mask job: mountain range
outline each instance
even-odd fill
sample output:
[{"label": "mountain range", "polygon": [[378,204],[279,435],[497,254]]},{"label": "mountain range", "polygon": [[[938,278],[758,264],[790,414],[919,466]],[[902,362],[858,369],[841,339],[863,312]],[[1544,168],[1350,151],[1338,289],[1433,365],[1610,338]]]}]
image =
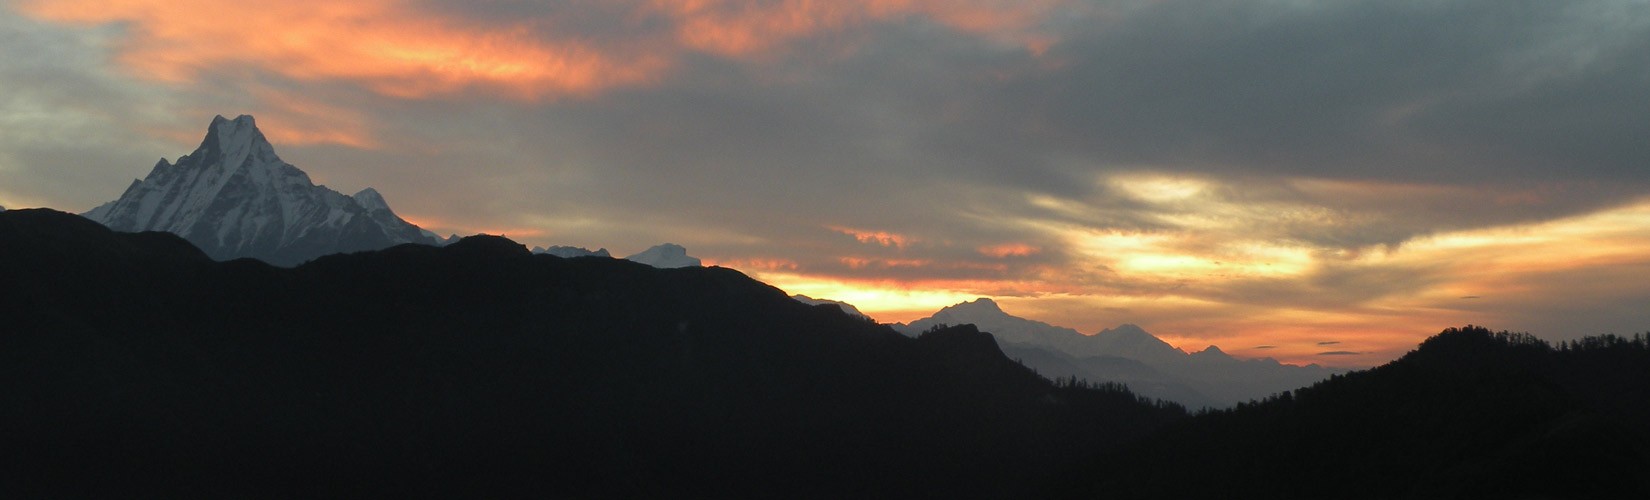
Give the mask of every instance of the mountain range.
[{"label": "mountain range", "polygon": [[596,257],[611,258],[610,252],[605,248],[600,248],[597,250],[593,251],[583,247],[563,246],[553,246],[549,247],[535,247],[530,251],[534,254],[546,254],[564,258],[585,257]]},{"label": "mountain range", "polygon": [[[305,172],[281,159],[257,126],[254,117],[244,114],[232,120],[218,115],[208,125],[205,138],[195,150],[171,163],[162,158],[144,179],[133,181],[120,197],[82,214],[119,232],[164,231],[181,236],[214,259],[254,258],[280,266],[292,266],[324,255],[382,249],[405,243],[443,245],[458,241],[457,235],[444,238],[399,218],[379,192],[370,187],[348,196],[313,182]],[[700,260],[688,255],[685,248],[667,242],[626,258],[658,267],[700,266]],[[565,257],[590,256],[610,257],[605,248],[593,252],[579,247],[555,246],[537,251]]]},{"label": "mountain range", "polygon": [[251,116],[243,115],[231,120],[219,115],[213,119],[200,146],[174,163],[161,159],[143,180],[134,180],[119,198],[86,212],[86,217],[119,231],[164,231],[179,235],[215,259],[256,258],[277,265],[294,265],[327,254],[379,249],[403,243],[439,244],[441,240],[398,217],[378,192],[370,187],[350,196],[313,183],[305,172],[280,159]]},{"label": "mountain range", "polygon": [[[349,196],[313,183],[304,171],[280,159],[251,116],[243,115],[231,120],[220,116],[213,118],[199,147],[172,163],[162,158],[143,180],[134,180],[119,198],[87,212],[85,216],[120,232],[163,231],[178,235],[214,259],[254,258],[280,266],[291,266],[330,254],[377,250],[408,243],[443,245],[457,241],[457,236],[443,239],[398,217],[380,193],[369,187]],[[1009,316],[988,299],[949,307],[924,320],[897,326],[910,335],[936,324],[975,324],[996,336],[1005,351],[1046,376],[1125,382],[1143,393],[1193,406],[1223,406],[1309,383],[1327,374],[1326,370],[1307,368],[1289,370],[1275,363],[1238,361],[1215,351],[1189,356],[1130,324],[1089,337],[1072,330]],[[678,244],[664,243],[624,258],[659,268],[698,267],[703,263]],[[581,247],[555,246],[532,251],[563,257],[612,257],[605,248],[592,251]],[[863,316],[854,306],[837,303],[851,314]]]},{"label": "mountain range", "polygon": [[1183,408],[1144,401],[1120,386],[1084,387],[1053,384],[1004,356],[990,336],[970,326],[937,329],[913,339],[828,305],[810,306],[728,268],[660,269],[626,260],[540,256],[501,236],[472,236],[443,247],[416,244],[321,257],[288,269],[248,258],[219,262],[171,232],[120,233],[76,215],[30,208],[0,214],[0,385],[0,497],[587,497],[940,497],[1015,496],[1047,481],[1048,472],[1187,416]]},{"label": "mountain range", "polygon": [[1228,355],[1213,345],[1194,353],[1183,352],[1135,325],[1127,324],[1088,335],[1073,329],[1013,316],[987,297],[946,307],[928,317],[893,327],[909,336],[943,325],[971,324],[994,335],[1004,353],[1047,377],[1123,383],[1143,395],[1177,402],[1190,408],[1225,407],[1314,383],[1341,371],[1314,365],[1300,366],[1283,364],[1269,358],[1241,359]]},{"label": "mountain range", "polygon": [[625,260],[642,263],[658,268],[672,268],[695,267],[701,266],[701,259],[688,255],[686,248],[670,243],[664,243],[650,248],[639,253],[627,256]]},{"label": "mountain range", "polygon": [[[869,319],[871,318],[866,315],[851,304],[844,302],[826,299],[819,299],[799,294],[791,295],[792,299],[810,305],[827,305],[835,307],[852,316]],[[891,325],[897,330],[902,325]]]},{"label": "mountain range", "polygon": [[474,236],[444,247],[414,244],[320,258],[288,269],[245,258],[220,263],[174,233],[121,233],[72,214],[28,208],[0,213],[0,498],[481,496],[488,497],[802,497],[1089,498],[1645,498],[1650,495],[1650,343],[1643,337],[1591,337],[1554,346],[1533,337],[1472,327],[1445,330],[1397,361],[1232,407],[1189,415],[1178,405],[1147,402],[1119,385],[1072,380],[1051,382],[1008,358],[992,336],[971,325],[929,328],[914,338],[846,313],[835,304],[808,305],[728,268],[661,269],[616,259],[540,256],[502,237]]}]

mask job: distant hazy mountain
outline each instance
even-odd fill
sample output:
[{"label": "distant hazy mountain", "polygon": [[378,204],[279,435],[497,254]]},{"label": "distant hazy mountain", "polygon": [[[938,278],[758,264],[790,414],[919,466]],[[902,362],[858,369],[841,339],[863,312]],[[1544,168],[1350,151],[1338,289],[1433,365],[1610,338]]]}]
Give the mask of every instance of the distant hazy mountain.
[{"label": "distant hazy mountain", "polygon": [[826,299],[817,299],[803,295],[797,294],[790,297],[805,304],[814,305],[818,305],[827,304],[836,306],[845,313],[850,315],[869,319],[870,317],[864,314],[851,304],[844,302]]},{"label": "distant hazy mountain", "polygon": [[398,217],[378,192],[370,187],[350,196],[313,184],[306,173],[280,159],[250,116],[243,115],[233,120],[214,117],[199,148],[171,163],[162,158],[143,180],[134,180],[122,196],[83,215],[118,231],[165,231],[182,236],[218,261],[250,256],[277,265],[293,265],[327,254],[380,249],[403,243],[439,244],[441,240]]},{"label": "distant hazy mountain", "polygon": [[658,268],[669,268],[698,267],[702,265],[700,259],[688,255],[686,249],[682,246],[670,243],[665,243],[650,248],[642,252],[625,257],[624,259],[649,265]]},{"label": "distant hazy mountain", "polygon": [[997,338],[1005,353],[1050,378],[1076,377],[1093,381],[1122,382],[1144,395],[1175,401],[1190,407],[1227,406],[1308,385],[1338,372],[1317,365],[1299,366],[1281,364],[1271,359],[1240,359],[1231,357],[1213,346],[1196,353],[1187,353],[1172,346],[1135,325],[1127,324],[1086,336],[1076,330],[1009,315],[992,300],[983,298],[946,307],[929,317],[894,327],[910,336],[938,325],[973,324]]},{"label": "distant hazy mountain", "polygon": [[432,231],[421,229],[422,234],[437,241],[438,246],[443,246],[455,243],[462,238],[456,234],[450,234],[446,237],[443,237]]},{"label": "distant hazy mountain", "polygon": [[291,497],[674,498],[1010,498],[1036,491],[1053,470],[1187,416],[1182,408],[1143,403],[1125,389],[1056,386],[1004,356],[990,336],[969,325],[933,331],[914,339],[825,307],[806,305],[729,268],[660,269],[616,259],[539,256],[501,236],[473,236],[444,247],[402,245],[379,251],[325,256],[287,270],[248,259],[217,263],[174,233],[119,233],[78,216],[38,209],[0,212],[0,466],[0,498],[287,498]]},{"label": "distant hazy mountain", "polygon": [[543,247],[534,247],[531,253],[538,254],[546,254],[566,258],[593,256],[596,257],[612,257],[607,249],[603,248],[593,251],[583,247],[563,246],[552,246],[547,248]]}]

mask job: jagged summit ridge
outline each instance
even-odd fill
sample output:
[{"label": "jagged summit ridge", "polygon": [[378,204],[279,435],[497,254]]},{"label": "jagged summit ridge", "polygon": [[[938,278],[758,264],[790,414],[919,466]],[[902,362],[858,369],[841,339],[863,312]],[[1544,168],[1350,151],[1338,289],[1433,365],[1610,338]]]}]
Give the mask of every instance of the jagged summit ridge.
[{"label": "jagged summit ridge", "polygon": [[378,191],[368,188],[351,197],[312,182],[306,173],[281,159],[250,115],[242,115],[232,120],[217,115],[208,127],[205,138],[194,151],[171,162],[161,158],[144,179],[134,180],[121,197],[83,215],[118,231],[166,231],[183,237],[217,260],[251,257],[279,265],[294,265],[325,254],[378,249],[404,243],[438,244],[438,240],[395,215]]}]

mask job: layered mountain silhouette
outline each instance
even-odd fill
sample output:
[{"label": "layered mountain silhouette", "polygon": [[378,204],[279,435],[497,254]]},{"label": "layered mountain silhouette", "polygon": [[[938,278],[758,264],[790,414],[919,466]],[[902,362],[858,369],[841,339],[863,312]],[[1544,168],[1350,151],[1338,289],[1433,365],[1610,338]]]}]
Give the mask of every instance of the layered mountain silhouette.
[{"label": "layered mountain silhouette", "polygon": [[972,324],[994,336],[1006,354],[1045,376],[1056,379],[1073,377],[1094,381],[1110,381],[1124,384],[1144,395],[1177,402],[1190,407],[1225,407],[1314,383],[1338,372],[1318,365],[1299,366],[1282,364],[1272,359],[1240,359],[1229,356],[1213,345],[1197,353],[1188,353],[1172,346],[1135,325],[1126,324],[1091,335],[1082,334],[1076,330],[1013,316],[989,298],[982,298],[943,308],[931,316],[895,327],[910,336],[940,325]]},{"label": "layered mountain silhouette", "polygon": [[243,115],[232,120],[219,116],[213,119],[198,149],[172,163],[162,158],[144,179],[134,181],[119,198],[87,212],[84,216],[119,231],[164,231],[179,235],[217,260],[249,257],[288,267],[327,254],[381,249],[404,243],[440,244],[443,240],[398,217],[376,190],[369,188],[348,196],[323,186],[316,186],[304,172],[280,159],[251,116]]},{"label": "layered mountain silhouette", "polygon": [[1067,482],[1040,495],[1080,498],[1539,498],[1543,499],[1650,498],[1650,356],[1650,344],[1643,335],[1592,337],[1555,346],[1531,336],[1472,327],[1447,329],[1397,361],[1370,370],[1335,376],[1312,386],[1181,422],[1147,440],[1123,448],[1102,451],[1095,460],[1078,462],[1064,474]]},{"label": "layered mountain silhouette", "polygon": [[1186,414],[1178,407],[1147,403],[1119,386],[1054,385],[1004,356],[990,336],[970,326],[936,329],[913,339],[828,305],[808,306],[730,269],[701,267],[660,269],[625,260],[537,255],[504,237],[474,236],[444,247],[405,244],[378,251],[325,256],[288,269],[245,258],[221,262],[171,232],[122,233],[72,214],[34,208],[0,214],[0,395],[0,497],[337,497],[388,496],[575,497],[1016,496],[1046,483],[1061,465],[1138,438]]},{"label": "layered mountain silhouette", "polygon": [[1046,380],[1005,356],[998,339],[971,325],[932,328],[914,338],[846,313],[836,304],[808,305],[727,268],[660,269],[624,260],[543,256],[502,237],[475,236],[442,248],[408,243],[383,250],[322,257],[290,269],[247,258],[220,262],[171,232],[122,233],[69,213],[29,208],[0,214],[0,391],[0,497],[303,497],[416,496],[724,497],[1441,498],[1650,498],[1650,343],[1643,337],[1595,337],[1554,346],[1533,337],[1472,327],[1445,330],[1396,362],[1192,417],[1175,405],[1150,404],[1118,385]]},{"label": "layered mountain silhouette", "polygon": [[827,305],[835,307],[852,316],[869,319],[871,318],[863,313],[854,306],[845,302],[826,299],[819,299],[800,294],[796,294],[791,296],[794,300],[811,305]]},{"label": "layered mountain silhouette", "polygon": [[534,247],[531,253],[538,254],[546,254],[564,258],[583,257],[598,257],[611,258],[611,255],[607,249],[603,248],[593,251],[583,247],[565,246],[558,246],[544,247]]}]

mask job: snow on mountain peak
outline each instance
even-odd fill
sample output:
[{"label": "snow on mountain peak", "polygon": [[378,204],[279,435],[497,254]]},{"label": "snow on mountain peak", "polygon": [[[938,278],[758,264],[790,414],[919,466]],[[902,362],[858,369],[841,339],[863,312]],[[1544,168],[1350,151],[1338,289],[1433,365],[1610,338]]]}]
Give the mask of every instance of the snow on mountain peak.
[{"label": "snow on mountain peak", "polygon": [[197,149],[171,163],[162,158],[144,179],[134,181],[120,197],[83,215],[118,231],[167,231],[183,237],[216,259],[254,257],[279,265],[296,264],[324,254],[382,248],[408,242],[433,244],[437,241],[395,215],[377,192],[368,188],[353,198],[312,183],[307,173],[281,160],[249,114],[231,120],[218,115],[213,119]]},{"label": "snow on mountain peak", "polygon": [[642,252],[625,257],[625,259],[659,268],[697,267],[702,265],[701,260],[688,255],[684,247],[671,243],[664,243],[650,248]]},{"label": "snow on mountain peak", "polygon": [[352,199],[360,206],[369,211],[382,210],[389,211],[389,207],[382,195],[374,189],[369,187],[351,196]]}]

